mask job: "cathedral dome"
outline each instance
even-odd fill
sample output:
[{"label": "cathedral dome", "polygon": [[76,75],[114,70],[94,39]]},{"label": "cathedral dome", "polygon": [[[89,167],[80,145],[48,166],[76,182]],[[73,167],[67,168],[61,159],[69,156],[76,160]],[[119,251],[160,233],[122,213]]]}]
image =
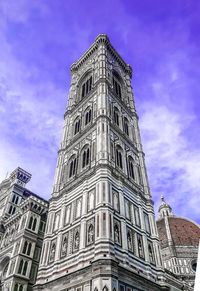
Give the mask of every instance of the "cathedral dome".
[{"label": "cathedral dome", "polygon": [[[174,245],[179,246],[198,246],[200,237],[200,229],[197,224],[185,218],[184,218],[172,216],[168,218],[168,222],[172,239]],[[160,218],[157,222],[158,231],[161,242],[161,247],[165,247],[164,246],[167,241],[167,233],[166,226],[164,220],[164,218]]]}]

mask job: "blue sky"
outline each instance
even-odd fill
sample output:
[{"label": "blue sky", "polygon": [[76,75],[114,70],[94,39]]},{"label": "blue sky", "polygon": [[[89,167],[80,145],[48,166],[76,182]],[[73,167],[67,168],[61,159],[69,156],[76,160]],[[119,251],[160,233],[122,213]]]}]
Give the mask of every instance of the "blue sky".
[{"label": "blue sky", "polygon": [[70,81],[70,65],[81,56],[84,51],[89,47],[99,33],[107,33],[113,45],[127,63],[130,63],[133,69],[133,85],[137,109],[140,119],[140,126],[146,159],[147,169],[156,211],[162,193],[177,215],[186,216],[199,222],[200,188],[200,88],[199,84],[200,76],[200,55],[199,51],[200,39],[199,21],[200,7],[199,1],[187,0],[141,1],[137,0],[93,1],[62,0],[58,1],[29,1],[21,0],[15,1],[8,0],[0,2],[0,155],[0,180],[19,165],[33,174],[32,180],[27,187],[46,198],[50,197],[63,122],[63,115],[65,111]]}]

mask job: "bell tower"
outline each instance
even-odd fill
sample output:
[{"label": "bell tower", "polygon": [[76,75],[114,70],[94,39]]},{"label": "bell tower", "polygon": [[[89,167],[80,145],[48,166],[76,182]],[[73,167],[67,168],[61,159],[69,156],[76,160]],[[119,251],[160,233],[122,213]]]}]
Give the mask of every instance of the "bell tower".
[{"label": "bell tower", "polygon": [[63,135],[59,151],[52,196],[49,209],[48,220],[37,279],[34,290],[44,290],[104,291],[147,290],[169,290],[165,285],[158,238],[153,207],[147,176],[144,157],[138,125],[138,117],[136,112],[131,84],[132,72],[130,65],[126,64],[114,48],[105,34],[100,34],[91,46],[76,63],[71,66],[71,82],[68,100],[68,105],[64,117]]}]

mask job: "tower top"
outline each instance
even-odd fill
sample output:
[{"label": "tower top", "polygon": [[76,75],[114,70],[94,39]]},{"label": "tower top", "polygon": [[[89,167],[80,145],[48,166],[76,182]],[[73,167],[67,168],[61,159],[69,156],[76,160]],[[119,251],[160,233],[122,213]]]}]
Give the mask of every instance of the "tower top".
[{"label": "tower top", "polygon": [[89,48],[81,57],[80,59],[79,59],[71,65],[71,73],[73,73],[77,71],[93,53],[97,50],[100,45],[104,45],[108,48],[107,49],[118,62],[127,73],[132,77],[132,69],[130,65],[126,63],[112,45],[108,36],[106,35],[108,34],[99,34],[96,38],[92,45]]},{"label": "tower top", "polygon": [[158,211],[160,215],[160,218],[162,218],[166,216],[173,216],[172,208],[171,207],[165,200],[164,196],[162,194],[161,197],[161,204]]}]

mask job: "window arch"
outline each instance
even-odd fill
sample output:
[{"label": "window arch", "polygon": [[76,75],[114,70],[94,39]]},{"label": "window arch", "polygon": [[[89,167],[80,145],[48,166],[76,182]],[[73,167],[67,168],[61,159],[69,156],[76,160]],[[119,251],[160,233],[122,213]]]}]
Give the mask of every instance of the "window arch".
[{"label": "window arch", "polygon": [[89,124],[91,121],[92,113],[91,108],[87,108],[89,109],[86,109],[85,114],[85,126]]},{"label": "window arch", "polygon": [[128,158],[128,169],[129,177],[133,179],[134,181],[135,179],[134,164],[134,161],[132,157],[130,155]]},{"label": "window arch", "polygon": [[127,118],[125,116],[124,119],[124,131],[127,136],[129,136],[129,122]]},{"label": "window arch", "polygon": [[121,147],[119,146],[117,146],[116,151],[116,165],[121,169],[123,169],[122,155],[123,151]]},{"label": "window arch", "polygon": [[118,125],[119,127],[119,109],[116,107],[114,107],[114,123]]},{"label": "window arch", "polygon": [[90,75],[88,75],[85,79],[83,83],[82,82],[81,91],[81,97],[82,99],[87,96],[87,95],[92,89],[92,76]]},{"label": "window arch", "polygon": [[26,254],[28,245],[28,243],[29,242],[25,241],[22,253]]},{"label": "window arch", "polygon": [[82,169],[89,165],[90,159],[90,151],[89,146],[86,146],[82,152]]},{"label": "window arch", "polygon": [[24,262],[22,258],[20,261],[20,262],[18,270],[18,273],[21,274]]},{"label": "window arch", "polygon": [[69,163],[69,178],[70,178],[76,174],[77,163],[77,159],[75,155],[74,155],[70,158]]},{"label": "window arch", "polygon": [[80,117],[77,117],[74,122],[74,135],[76,135],[79,131],[80,133],[81,122]]},{"label": "window arch", "polygon": [[33,217],[31,215],[29,222],[28,228],[31,229],[32,227],[33,221]]},{"label": "window arch", "polygon": [[121,82],[120,78],[121,79],[118,73],[114,71],[113,74],[113,90],[116,95],[121,99],[122,95],[121,90],[121,86],[120,82],[121,84],[120,80]]},{"label": "window arch", "polygon": [[35,231],[37,222],[37,218],[34,218],[32,230]]},{"label": "window arch", "polygon": [[23,267],[23,270],[22,275],[24,275],[25,276],[27,271],[28,263],[26,260]]}]

